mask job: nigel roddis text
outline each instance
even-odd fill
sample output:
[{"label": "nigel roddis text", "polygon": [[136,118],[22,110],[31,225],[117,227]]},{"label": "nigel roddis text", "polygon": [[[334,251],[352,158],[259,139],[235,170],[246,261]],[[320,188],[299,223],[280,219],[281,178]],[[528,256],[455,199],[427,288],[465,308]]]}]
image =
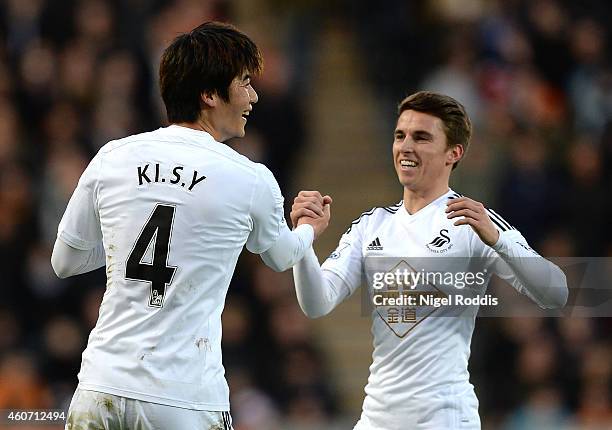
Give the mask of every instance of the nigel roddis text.
[{"label": "nigel roddis text", "polygon": [[137,167],[138,186],[148,183],[168,183],[172,185],[176,185],[182,187],[186,187],[188,191],[192,191],[194,187],[206,179],[206,175],[199,175],[197,171],[180,166],[176,166],[170,169],[167,169],[158,163],[153,164],[149,163]]}]

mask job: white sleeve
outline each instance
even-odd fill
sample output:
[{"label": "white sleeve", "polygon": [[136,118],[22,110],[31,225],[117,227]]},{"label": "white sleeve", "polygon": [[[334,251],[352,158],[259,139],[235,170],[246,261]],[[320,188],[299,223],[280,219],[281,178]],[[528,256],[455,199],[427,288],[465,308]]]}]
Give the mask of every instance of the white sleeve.
[{"label": "white sleeve", "polygon": [[99,268],[105,266],[105,252],[101,240],[97,246],[89,250],[83,250],[77,249],[63,242],[62,238],[58,238],[55,243],[51,258],[51,264],[57,276],[61,278],[65,278],[71,276],[88,272]]},{"label": "white sleeve", "polygon": [[288,229],[284,215],[284,200],[277,182],[272,173],[263,165],[257,163],[257,181],[255,191],[251,197],[250,208],[250,217],[252,224],[252,229],[246,242],[246,246],[249,251],[256,254],[260,254],[270,248],[277,240],[284,228]]},{"label": "white sleeve", "polygon": [[101,159],[99,153],[90,163],[83,173],[71,198],[64,214],[58,226],[58,236],[62,241],[76,249],[85,250],[89,250],[95,248],[101,242],[102,237],[97,206],[97,197],[98,177],[100,170]]},{"label": "white sleeve", "polygon": [[352,223],[351,227],[347,231],[341,238],[337,247],[330,255],[321,267],[323,271],[328,271],[333,273],[341,279],[348,287],[351,295],[361,285],[364,278],[363,273],[363,263],[362,234],[366,221],[361,218]]},{"label": "white sleeve", "polygon": [[317,318],[326,315],[351,294],[350,289],[339,276],[330,271],[323,271],[315,254],[313,249],[309,248],[304,258],[295,265],[293,272],[297,298],[300,306],[305,315],[311,318]]},{"label": "white sleeve", "polygon": [[541,256],[530,247],[525,239],[518,231],[514,230],[501,231],[497,243],[491,248],[494,252],[490,256],[494,258],[493,263],[493,270],[496,274],[509,283],[518,291],[528,296],[542,308],[560,308],[564,306],[568,297],[568,288],[565,274],[559,267]]},{"label": "white sleeve", "polygon": [[302,224],[293,231],[289,230],[285,225],[275,243],[266,251],[261,254],[261,258],[267,266],[278,272],[286,271],[293,266],[304,257],[305,252],[310,248],[314,239],[314,231],[313,227],[307,224]]},{"label": "white sleeve", "polygon": [[351,227],[342,237],[337,248],[321,266],[312,248],[308,250],[304,258],[297,263],[294,267],[293,273],[298,301],[303,312],[310,318],[316,318],[327,314],[348,297],[361,285],[362,279],[363,265],[361,245],[361,226],[355,222]]}]

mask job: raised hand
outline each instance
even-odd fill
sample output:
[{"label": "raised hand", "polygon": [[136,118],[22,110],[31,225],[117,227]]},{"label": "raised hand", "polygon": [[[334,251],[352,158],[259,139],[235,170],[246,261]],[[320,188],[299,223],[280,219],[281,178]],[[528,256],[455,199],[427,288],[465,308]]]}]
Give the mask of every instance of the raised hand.
[{"label": "raised hand", "polygon": [[300,191],[294,200],[290,216],[293,226],[296,227],[302,224],[311,224],[314,230],[316,238],[326,229],[329,223],[331,216],[330,206],[333,200],[329,195],[323,196],[317,191]]},{"label": "raised hand", "polygon": [[460,217],[465,217],[454,222],[454,226],[465,225],[470,225],[471,227],[483,242],[489,246],[493,246],[499,239],[499,233],[495,226],[488,215],[483,204],[479,202],[466,197],[448,199],[446,212],[449,219]]}]

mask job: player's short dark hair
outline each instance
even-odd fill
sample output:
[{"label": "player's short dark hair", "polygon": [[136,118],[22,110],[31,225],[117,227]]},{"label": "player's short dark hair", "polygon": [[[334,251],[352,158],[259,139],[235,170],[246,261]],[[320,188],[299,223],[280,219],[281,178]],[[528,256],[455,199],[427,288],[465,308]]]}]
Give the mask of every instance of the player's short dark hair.
[{"label": "player's short dark hair", "polygon": [[[443,124],[448,146],[451,147],[458,145],[462,146],[465,154],[469,145],[472,133],[472,126],[469,118],[463,105],[451,97],[441,94],[425,91],[421,91],[410,95],[405,98],[399,103],[398,110],[398,116],[407,110],[412,110],[428,114],[439,118]],[[457,167],[458,161],[453,164],[453,169]]]},{"label": "player's short dark hair", "polygon": [[179,35],[163,52],[159,69],[159,82],[161,93],[166,109],[168,120],[171,123],[196,121],[201,112],[201,93],[216,94],[224,100],[229,101],[229,86],[234,78],[245,72],[257,74],[262,71],[263,61],[259,49],[251,39],[231,25],[218,22],[207,22],[197,27],[190,32]]}]

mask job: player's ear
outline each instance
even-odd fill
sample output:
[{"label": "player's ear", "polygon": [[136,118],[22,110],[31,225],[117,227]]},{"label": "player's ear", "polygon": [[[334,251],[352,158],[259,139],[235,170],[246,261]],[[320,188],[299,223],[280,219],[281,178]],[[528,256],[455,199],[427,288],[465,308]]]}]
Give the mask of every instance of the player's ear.
[{"label": "player's ear", "polygon": [[217,106],[217,101],[218,97],[217,94],[209,91],[206,91],[201,93],[201,101],[204,106],[213,107]]},{"label": "player's ear", "polygon": [[456,145],[452,146],[447,152],[447,164],[453,165],[460,160],[461,160],[464,154],[464,149],[462,145]]}]

